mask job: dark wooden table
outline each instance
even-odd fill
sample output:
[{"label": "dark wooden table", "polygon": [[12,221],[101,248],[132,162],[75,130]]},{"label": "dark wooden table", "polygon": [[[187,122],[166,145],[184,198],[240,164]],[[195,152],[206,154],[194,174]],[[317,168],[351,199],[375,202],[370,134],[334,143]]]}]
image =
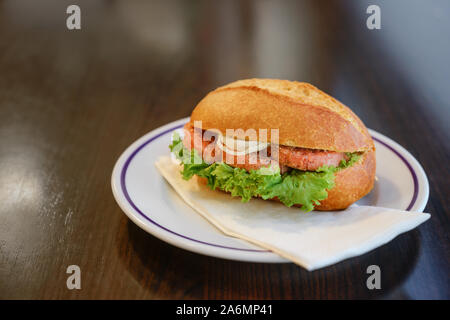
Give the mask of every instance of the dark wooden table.
[{"label": "dark wooden table", "polygon": [[[449,279],[449,197],[450,27],[447,1],[433,1],[422,4],[400,1],[382,1],[382,30],[367,30],[366,23],[368,1],[240,1],[32,1],[2,0],[0,4],[0,299],[204,299],[255,298],[259,299],[346,298],[450,298]],[[218,86],[237,79],[251,77],[273,77],[311,82],[349,105],[368,126],[394,139],[411,152],[422,164],[429,178],[430,197],[426,210],[433,217],[420,227],[369,253],[314,272],[308,272],[293,264],[263,264],[228,261],[194,254],[169,245],[144,232],[126,218],[114,200],[110,186],[111,171],[117,158],[131,142],[151,130],[174,120],[187,116],[204,94]],[[73,2],[81,6],[82,30],[70,31],[66,28],[66,7]],[[382,273],[382,290],[369,291],[366,286],[366,267],[372,264],[380,265]],[[74,264],[81,267],[82,290],[67,290],[66,267]]]}]

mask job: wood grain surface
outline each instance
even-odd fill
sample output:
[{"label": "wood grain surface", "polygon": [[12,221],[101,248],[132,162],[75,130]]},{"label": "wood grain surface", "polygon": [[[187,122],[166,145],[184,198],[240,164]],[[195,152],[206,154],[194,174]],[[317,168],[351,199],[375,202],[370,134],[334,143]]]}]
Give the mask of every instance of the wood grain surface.
[{"label": "wood grain surface", "polygon": [[[382,30],[368,30],[365,26],[367,2],[325,1],[32,1],[2,0],[0,4],[0,299],[353,299],[370,298],[429,299],[450,298],[449,279],[449,149],[450,76],[448,70],[450,51],[448,18],[439,14],[444,1],[432,1],[422,9],[409,6],[404,1],[382,2]],[[202,256],[169,245],[146,233],[127,219],[114,200],[110,185],[111,172],[117,158],[134,140],[155,128],[188,115],[199,100],[209,91],[228,82],[248,77],[272,77],[310,82],[350,106],[368,126],[392,138],[412,153],[423,166],[430,182],[430,197],[426,210],[433,217],[420,227],[369,253],[314,272],[308,272],[293,264],[244,263]],[[70,31],[66,28],[66,7],[73,2],[81,6],[82,30]],[[67,290],[66,267],[79,264],[82,272],[82,290]],[[382,290],[368,290],[366,268],[372,264],[380,265],[382,273]]]}]

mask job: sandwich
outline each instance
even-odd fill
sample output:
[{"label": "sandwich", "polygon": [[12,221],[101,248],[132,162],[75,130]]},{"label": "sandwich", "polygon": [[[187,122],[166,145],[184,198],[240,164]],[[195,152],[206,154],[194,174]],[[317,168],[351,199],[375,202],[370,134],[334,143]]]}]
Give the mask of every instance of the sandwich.
[{"label": "sandwich", "polygon": [[307,212],[313,210],[342,210],[369,193],[374,186],[376,163],[374,142],[363,122],[345,105],[308,83],[271,79],[248,79],[234,82],[216,89],[204,97],[193,110],[188,123],[184,126],[182,135],[173,134],[170,149],[182,166],[181,173],[184,179],[195,179],[215,190],[230,193],[232,197],[240,197],[244,203],[254,198],[277,201],[288,207],[295,206]]}]

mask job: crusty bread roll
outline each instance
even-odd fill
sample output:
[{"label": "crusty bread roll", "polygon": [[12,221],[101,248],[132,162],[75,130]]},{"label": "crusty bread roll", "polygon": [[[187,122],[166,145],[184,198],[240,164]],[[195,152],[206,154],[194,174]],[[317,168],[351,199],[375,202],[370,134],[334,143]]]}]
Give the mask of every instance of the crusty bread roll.
[{"label": "crusty bread roll", "polygon": [[202,121],[202,129],[219,129],[224,135],[227,129],[279,129],[279,145],[339,152],[361,152],[362,156],[359,161],[352,166],[336,172],[335,187],[328,191],[328,198],[322,201],[316,210],[335,210],[344,209],[370,192],[374,185],[376,164],[374,143],[367,129],[360,119],[347,107],[335,99],[310,84],[276,79],[249,79],[234,82],[213,91],[200,101],[192,113],[190,122]]}]

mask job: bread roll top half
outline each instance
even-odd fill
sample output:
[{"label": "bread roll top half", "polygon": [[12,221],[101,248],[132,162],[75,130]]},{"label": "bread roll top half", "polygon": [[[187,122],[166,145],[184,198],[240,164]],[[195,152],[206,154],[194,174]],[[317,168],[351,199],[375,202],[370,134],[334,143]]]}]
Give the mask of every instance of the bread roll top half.
[{"label": "bread roll top half", "polygon": [[[227,129],[256,130],[257,139],[261,140],[259,136],[259,129],[267,129],[267,141],[271,139],[271,129],[278,129],[279,145],[340,152],[361,152],[374,150],[374,143],[367,129],[359,118],[346,106],[327,94],[308,83],[274,79],[249,79],[240,80],[218,88],[210,93],[200,101],[191,114],[190,122],[200,121],[203,130],[217,129],[223,134],[227,134]],[[248,138],[234,135],[238,138]]]}]

